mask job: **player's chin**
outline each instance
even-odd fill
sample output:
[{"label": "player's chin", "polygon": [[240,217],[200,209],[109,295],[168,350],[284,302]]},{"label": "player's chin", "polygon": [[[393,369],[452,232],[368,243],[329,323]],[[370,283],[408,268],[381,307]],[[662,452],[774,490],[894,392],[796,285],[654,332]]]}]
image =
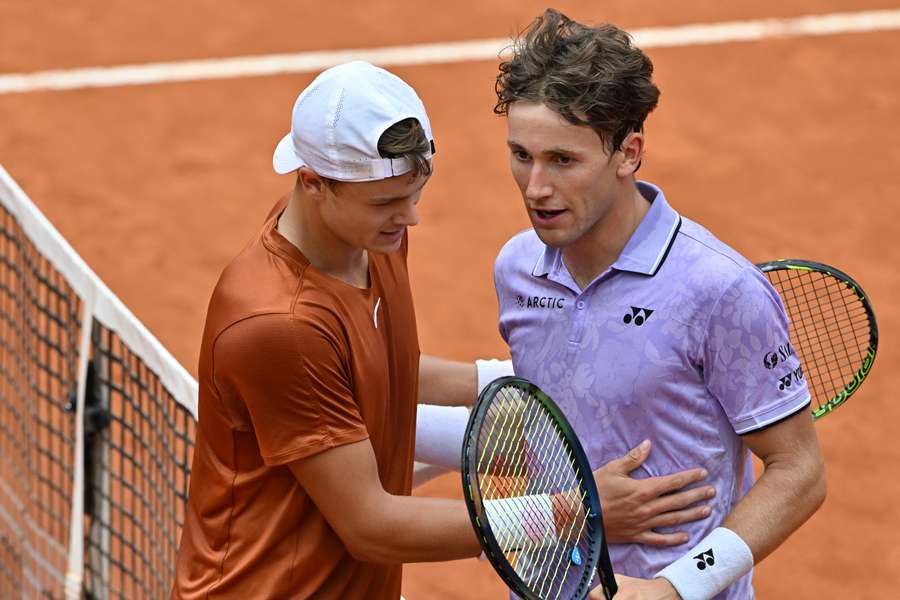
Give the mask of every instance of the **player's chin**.
[{"label": "player's chin", "polygon": [[537,226],[534,227],[535,232],[541,241],[546,245],[555,248],[563,248],[569,245],[573,241],[571,233],[566,230],[556,229],[549,229]]},{"label": "player's chin", "polygon": [[377,253],[386,254],[398,251],[402,244],[404,231],[400,231],[402,232],[389,234],[379,233],[367,248],[367,250]]}]

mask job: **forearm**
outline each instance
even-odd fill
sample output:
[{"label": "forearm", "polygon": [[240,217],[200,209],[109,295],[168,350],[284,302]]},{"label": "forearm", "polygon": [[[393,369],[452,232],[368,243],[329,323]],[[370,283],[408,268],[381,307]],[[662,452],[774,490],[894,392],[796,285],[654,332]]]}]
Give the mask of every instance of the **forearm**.
[{"label": "forearm", "polygon": [[477,375],[474,363],[447,360],[423,354],[420,358],[419,372],[418,399],[419,404],[428,404],[444,406],[472,406],[477,395]]},{"label": "forearm", "polygon": [[465,505],[462,501],[436,498],[394,496],[385,493],[374,505],[360,507],[371,516],[366,527],[352,543],[351,551],[360,559],[378,563],[397,563],[446,561],[479,556],[482,550],[474,531]]},{"label": "forearm", "polygon": [[764,472],[748,493],[735,507],[722,524],[657,575],[670,582],[684,600],[708,600],[739,579],[776,548],[820,506],[825,497],[824,468],[812,421],[808,413],[803,411],[767,428],[742,436],[744,444],[764,462]]},{"label": "forearm", "polygon": [[804,465],[797,464],[788,457],[780,458],[776,457],[769,461],[759,479],[726,519],[723,525],[738,534],[745,542],[753,554],[754,562],[758,563],[778,547],[820,507],[825,498],[826,488],[823,467],[819,461]]}]

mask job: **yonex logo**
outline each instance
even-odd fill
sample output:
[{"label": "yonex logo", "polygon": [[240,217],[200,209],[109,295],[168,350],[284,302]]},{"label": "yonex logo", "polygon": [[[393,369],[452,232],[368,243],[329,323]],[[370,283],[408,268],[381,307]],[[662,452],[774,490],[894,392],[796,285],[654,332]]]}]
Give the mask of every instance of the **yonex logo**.
[{"label": "yonex logo", "polygon": [[572,563],[579,567],[582,563],[582,559],[581,554],[578,548],[574,547],[571,553],[571,559]]},{"label": "yonex logo", "polygon": [[631,313],[624,315],[623,321],[625,324],[629,324],[633,322],[636,326],[642,326],[649,318],[654,311],[653,309],[644,308],[631,306]]},{"label": "yonex logo", "polygon": [[565,298],[531,296],[525,297],[518,295],[516,297],[516,301],[519,308],[543,308],[560,309],[564,308]]},{"label": "yonex logo", "polygon": [[784,390],[791,387],[795,383],[799,383],[804,377],[802,366],[799,366],[794,370],[779,378],[779,390]]},{"label": "yonex logo", "polygon": [[714,554],[711,547],[710,549],[695,556],[693,558],[698,561],[696,565],[699,570],[704,570],[708,567],[711,567],[715,565],[715,559]]}]

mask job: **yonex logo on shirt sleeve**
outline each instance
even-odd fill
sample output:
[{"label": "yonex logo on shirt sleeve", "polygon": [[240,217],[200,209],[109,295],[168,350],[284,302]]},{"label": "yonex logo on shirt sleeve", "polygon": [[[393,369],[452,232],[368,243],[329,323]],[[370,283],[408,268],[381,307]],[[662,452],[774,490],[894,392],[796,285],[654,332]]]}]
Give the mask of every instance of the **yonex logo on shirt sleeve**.
[{"label": "yonex logo on shirt sleeve", "polygon": [[804,377],[802,366],[800,366],[792,371],[790,371],[785,375],[779,378],[779,390],[784,390],[791,387],[795,383],[799,383]]}]

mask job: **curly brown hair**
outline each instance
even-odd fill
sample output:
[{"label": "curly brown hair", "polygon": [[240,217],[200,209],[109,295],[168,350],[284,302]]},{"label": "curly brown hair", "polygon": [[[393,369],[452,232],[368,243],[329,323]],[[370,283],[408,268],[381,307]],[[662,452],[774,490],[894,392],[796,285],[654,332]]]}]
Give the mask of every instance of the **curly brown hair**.
[{"label": "curly brown hair", "polygon": [[660,92],[652,81],[653,65],[649,58],[633,44],[629,34],[613,25],[607,24],[589,27],[576,22],[554,9],[547,9],[512,45],[512,58],[501,63],[495,86],[498,101],[494,108],[494,113],[506,115],[511,104],[518,101],[541,102],[559,114],[571,124],[592,126],[610,151],[618,150],[628,133],[642,130],[645,118],[657,105]]}]

